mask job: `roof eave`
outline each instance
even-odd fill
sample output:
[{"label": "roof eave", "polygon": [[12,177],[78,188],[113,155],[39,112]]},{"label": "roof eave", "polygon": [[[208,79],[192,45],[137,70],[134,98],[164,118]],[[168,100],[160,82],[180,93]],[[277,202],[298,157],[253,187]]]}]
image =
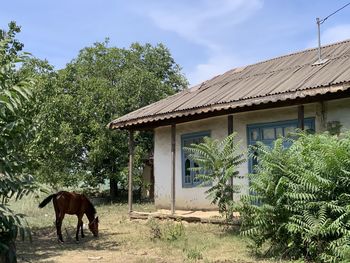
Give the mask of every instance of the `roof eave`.
[{"label": "roof eave", "polygon": [[144,129],[148,127],[157,127],[157,123],[162,127],[161,123],[166,123],[170,120],[175,123],[177,123],[177,119],[183,117],[188,117],[197,115],[201,120],[200,115],[209,116],[217,116],[222,114],[215,115],[214,112],[221,112],[225,114],[237,112],[248,111],[257,106],[262,105],[261,109],[273,107],[273,104],[280,102],[293,101],[301,101],[308,97],[316,97],[322,95],[341,93],[350,89],[350,82],[345,83],[315,88],[283,93],[254,98],[218,104],[210,105],[203,107],[178,111],[155,115],[145,116],[139,118],[122,121],[114,120],[108,124],[108,128],[113,129],[126,129],[131,130]]}]

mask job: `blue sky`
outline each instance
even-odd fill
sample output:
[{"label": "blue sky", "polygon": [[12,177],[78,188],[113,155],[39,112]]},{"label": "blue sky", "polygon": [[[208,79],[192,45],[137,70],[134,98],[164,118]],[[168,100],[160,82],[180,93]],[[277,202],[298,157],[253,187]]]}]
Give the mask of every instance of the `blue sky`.
[{"label": "blue sky", "polygon": [[[9,21],[14,20],[23,28],[18,38],[25,44],[25,50],[42,59],[46,59],[58,69],[63,67],[77,55],[80,49],[109,37],[111,46],[127,47],[133,42],[158,44],[163,42],[170,50],[177,63],[181,65],[186,76],[193,85],[231,69],[292,52],[316,46],[316,17],[324,17],[349,2],[350,0],[194,0],[127,0],[58,0],[13,0],[2,2],[0,10],[0,27],[5,29]],[[330,43],[350,38],[350,5],[322,24],[322,43]]]}]

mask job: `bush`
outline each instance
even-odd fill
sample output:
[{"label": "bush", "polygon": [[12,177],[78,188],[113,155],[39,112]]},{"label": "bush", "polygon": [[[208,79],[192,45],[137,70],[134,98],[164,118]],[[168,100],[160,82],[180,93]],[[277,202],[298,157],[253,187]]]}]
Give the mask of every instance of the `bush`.
[{"label": "bush", "polygon": [[257,248],[261,249],[262,245],[269,245],[265,255],[279,255],[280,257],[301,258],[318,262],[349,262],[350,238],[350,133],[337,137],[326,133],[317,135],[298,134],[298,139],[293,140],[290,148],[283,147],[289,139],[281,138],[276,141],[274,147],[270,148],[261,144],[254,150],[258,163],[255,169],[256,173],[250,175],[250,195],[243,197],[240,211],[242,219],[242,234],[251,238]]},{"label": "bush", "polygon": [[163,231],[163,238],[166,240],[170,241],[174,241],[179,239],[185,235],[185,229],[183,224],[180,220],[180,222],[169,221],[165,223]]},{"label": "bush", "polygon": [[213,204],[218,204],[219,212],[222,214],[228,219],[232,217],[232,209],[235,204],[232,199],[234,193],[239,193],[240,189],[239,185],[232,185],[228,183],[231,178],[240,178],[238,167],[245,162],[245,159],[240,148],[242,142],[235,142],[237,133],[233,133],[221,141],[207,137],[204,138],[204,142],[197,144],[193,144],[189,147],[184,147],[184,150],[189,154],[188,157],[194,161],[198,166],[189,169],[197,173],[197,177],[202,180],[202,185],[206,186],[211,185],[211,186],[206,192],[211,199]]}]

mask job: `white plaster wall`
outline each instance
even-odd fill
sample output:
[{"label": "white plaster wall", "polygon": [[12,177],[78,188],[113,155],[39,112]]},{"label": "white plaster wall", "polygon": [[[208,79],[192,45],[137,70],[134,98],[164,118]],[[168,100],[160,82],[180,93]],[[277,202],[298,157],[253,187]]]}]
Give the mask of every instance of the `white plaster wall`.
[{"label": "white plaster wall", "polygon": [[[176,191],[176,209],[203,209],[210,210],[217,209],[216,206],[210,204],[210,200],[206,198],[205,192],[209,188],[200,186],[191,188],[182,188],[181,143],[181,135],[184,134],[203,131],[210,131],[212,138],[221,139],[227,136],[227,116],[222,116],[193,122],[181,124],[178,124],[176,128],[176,159],[175,163],[176,177],[175,187]],[[171,126],[156,128],[155,131],[154,169],[155,175],[155,203],[158,208],[170,208],[171,186]]]},{"label": "white plaster wall", "polygon": [[[176,134],[176,209],[218,209],[210,204],[210,200],[206,199],[205,191],[209,188],[205,187],[182,188],[181,145],[181,135],[184,134],[210,130],[212,138],[218,139],[222,139],[227,136],[227,115],[176,125]],[[155,203],[158,208],[170,208],[171,182],[171,130],[170,126],[155,128],[155,143],[154,162],[155,184]],[[297,106],[287,107],[233,114],[233,123],[234,129],[238,134],[238,138],[242,143],[242,150],[247,151],[247,125],[254,124],[297,119]],[[325,121],[337,120],[341,122],[344,129],[350,129],[350,98],[325,102],[326,114]],[[319,103],[312,103],[305,105],[305,118],[311,117],[315,117],[315,126],[317,132],[324,130],[324,123],[321,112],[321,107]],[[234,199],[239,200],[239,195],[248,193],[248,178],[242,179],[235,179],[234,183],[242,185],[241,193],[236,195]],[[248,172],[248,163],[244,163],[239,169],[241,175],[246,175]]]},{"label": "white plaster wall", "polygon": [[326,102],[326,122],[336,121],[340,122],[342,126],[341,128],[341,132],[343,132],[346,130],[350,130],[350,98],[335,100],[334,100]]}]

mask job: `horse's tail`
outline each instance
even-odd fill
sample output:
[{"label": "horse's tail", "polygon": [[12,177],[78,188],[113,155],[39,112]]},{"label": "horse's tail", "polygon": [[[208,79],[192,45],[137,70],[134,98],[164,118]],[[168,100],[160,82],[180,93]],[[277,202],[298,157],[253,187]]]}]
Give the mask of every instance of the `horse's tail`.
[{"label": "horse's tail", "polygon": [[43,208],[44,207],[50,202],[52,198],[56,197],[57,194],[53,194],[47,197],[39,204],[39,208]]}]

